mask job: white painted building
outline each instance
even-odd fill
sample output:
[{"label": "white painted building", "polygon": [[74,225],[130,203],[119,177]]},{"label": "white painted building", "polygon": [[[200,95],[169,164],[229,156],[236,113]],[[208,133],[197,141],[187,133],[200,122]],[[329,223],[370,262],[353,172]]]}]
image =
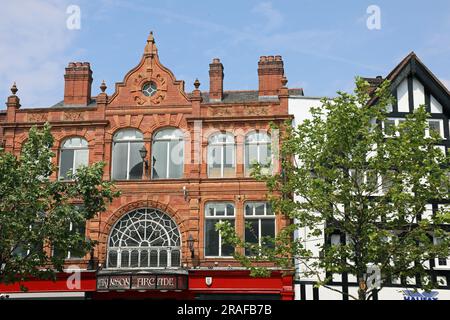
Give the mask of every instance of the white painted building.
[{"label": "white painted building", "polygon": [[[450,114],[450,92],[418,58],[415,54],[411,53],[386,77],[392,84],[392,92],[398,102],[393,105],[386,123],[397,123],[420,105],[427,105],[427,111],[431,114],[430,127],[441,134],[442,140],[438,147],[449,154],[450,144],[449,124]],[[374,298],[380,300],[401,300],[405,299],[422,300],[436,299],[441,300],[450,300],[450,259],[436,259],[428,262],[428,266],[432,271],[432,277],[444,283],[441,287],[429,293],[421,291],[417,293],[413,291],[416,283],[416,279],[394,279],[377,293]],[[344,300],[348,296],[323,287],[315,288],[314,285],[317,279],[305,276],[302,266],[296,260],[295,299],[300,300]],[[311,117],[310,108],[321,106],[320,97],[291,96],[289,100],[289,113],[294,115],[294,127]],[[344,274],[333,274],[331,287],[348,293],[357,296],[358,284],[354,275]],[[304,246],[312,251],[315,256],[319,255],[317,244],[324,243],[324,237],[312,237],[308,235],[308,230],[305,228],[297,231],[296,237],[304,239]],[[423,215],[430,215],[442,206],[446,206],[450,204],[429,204]],[[331,235],[329,242],[334,244],[346,242],[345,235]],[[367,79],[372,86],[377,86],[385,79],[379,77]]]}]

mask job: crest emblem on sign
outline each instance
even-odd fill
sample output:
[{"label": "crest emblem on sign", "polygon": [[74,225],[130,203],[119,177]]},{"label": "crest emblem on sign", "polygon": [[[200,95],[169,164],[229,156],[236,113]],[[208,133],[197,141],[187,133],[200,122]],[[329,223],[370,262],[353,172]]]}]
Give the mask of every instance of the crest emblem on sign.
[{"label": "crest emblem on sign", "polygon": [[207,286],[211,286],[213,281],[212,277],[205,277],[205,282]]}]

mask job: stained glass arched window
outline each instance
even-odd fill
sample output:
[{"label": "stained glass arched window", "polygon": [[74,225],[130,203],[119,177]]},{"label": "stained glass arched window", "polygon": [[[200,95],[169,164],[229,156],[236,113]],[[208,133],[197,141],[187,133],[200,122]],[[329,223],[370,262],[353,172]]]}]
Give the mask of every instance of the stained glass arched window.
[{"label": "stained glass arched window", "polygon": [[161,268],[180,267],[181,259],[181,240],[179,231],[175,222],[166,214],[158,209],[150,208],[143,208],[129,212],[116,223],[110,235],[108,246],[108,255],[107,268]]}]

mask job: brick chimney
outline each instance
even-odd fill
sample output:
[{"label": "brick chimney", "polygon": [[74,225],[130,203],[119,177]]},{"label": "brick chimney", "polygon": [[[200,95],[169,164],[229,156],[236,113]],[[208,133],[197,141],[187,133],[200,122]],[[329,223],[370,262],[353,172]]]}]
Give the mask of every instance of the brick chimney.
[{"label": "brick chimney", "polygon": [[261,56],[258,65],[259,92],[259,97],[266,96],[277,96],[281,87],[282,83],[282,79],[284,74],[284,69],[282,57],[278,55],[276,56]]},{"label": "brick chimney", "polygon": [[90,68],[90,64],[87,62],[71,62],[66,69],[65,77],[64,104],[69,105],[88,105],[91,101],[92,72]]},{"label": "brick chimney", "polygon": [[218,58],[214,58],[212,62],[209,66],[210,66],[209,72],[210,80],[210,101],[213,102],[218,102],[222,100],[223,98],[223,81],[224,75],[223,71],[224,69],[223,65]]}]

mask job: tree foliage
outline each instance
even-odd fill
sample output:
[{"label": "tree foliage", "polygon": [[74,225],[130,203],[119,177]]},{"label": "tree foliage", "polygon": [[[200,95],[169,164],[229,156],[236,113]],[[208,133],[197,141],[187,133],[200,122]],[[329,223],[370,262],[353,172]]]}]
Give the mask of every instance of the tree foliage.
[{"label": "tree foliage", "polygon": [[[32,126],[19,158],[8,152],[0,151],[0,282],[7,283],[21,282],[31,277],[49,279],[55,277],[55,272],[62,270],[65,256],[68,251],[81,257],[91,250],[96,243],[85,238],[85,234],[76,232],[76,226],[84,226],[87,221],[106,209],[107,202],[119,195],[110,182],[102,181],[104,163],[96,163],[88,167],[84,166],[78,169],[71,182],[58,181],[50,177],[57,168],[51,163],[51,158],[55,156],[51,149],[54,142],[50,127],[47,123],[42,130]],[[73,232],[69,232],[70,223],[73,227]]]},{"label": "tree foliage", "polygon": [[[259,256],[250,258],[236,253],[236,258],[256,275],[266,275],[270,269],[258,267],[257,260],[269,260],[284,268],[293,268],[293,257],[298,261],[302,276],[315,277],[319,286],[328,286],[332,273],[348,273],[356,276],[359,284],[358,296],[351,296],[356,299],[369,299],[376,288],[370,286],[368,266],[376,266],[381,272],[381,287],[393,278],[418,277],[418,286],[428,290],[437,284],[429,276],[429,266],[425,263],[431,259],[448,257],[450,240],[447,225],[450,221],[449,207],[443,206],[432,216],[421,216],[425,211],[427,204],[449,204],[449,159],[436,145],[442,138],[427,126],[429,115],[422,105],[398,125],[387,125],[388,106],[393,104],[394,100],[390,92],[390,83],[386,80],[374,93],[367,82],[357,77],[355,93],[351,94],[340,91],[334,99],[323,99],[321,107],[311,109],[311,117],[294,128],[287,124],[281,142],[280,156],[282,164],[281,173],[268,176],[261,173],[261,166],[256,165],[254,177],[267,183],[273,208],[277,213],[292,219],[293,223],[282,231],[271,241],[275,246],[264,248]],[[251,245],[238,237],[229,225],[223,224],[217,226],[223,234],[226,241],[238,247],[247,247]],[[330,245],[331,234],[342,234],[346,242],[339,245]],[[312,249],[304,244],[318,239],[317,248]],[[299,230],[307,230],[295,239],[291,236]]]}]

